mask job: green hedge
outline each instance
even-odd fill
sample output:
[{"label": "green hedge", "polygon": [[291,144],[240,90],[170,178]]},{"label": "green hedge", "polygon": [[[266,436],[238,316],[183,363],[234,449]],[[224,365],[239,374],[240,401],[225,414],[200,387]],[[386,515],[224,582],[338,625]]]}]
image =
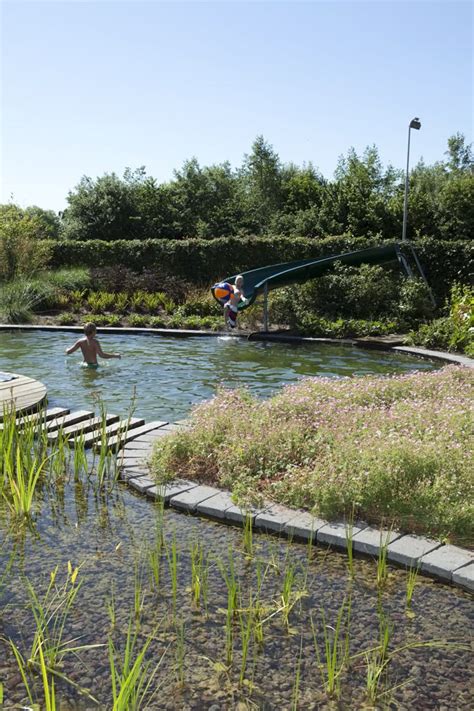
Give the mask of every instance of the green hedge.
[{"label": "green hedge", "polygon": [[[50,242],[52,253],[52,266],[56,268],[82,265],[91,267],[123,264],[138,271],[144,268],[154,268],[198,284],[206,285],[223,277],[269,264],[313,257],[317,258],[380,244],[376,239],[354,238],[348,235],[317,240],[308,238],[266,237],[221,238],[212,240],[193,239],[179,240],[167,240],[163,239],[136,241],[120,240],[109,242],[99,240]],[[431,238],[424,238],[413,243],[416,249],[430,284],[438,299],[445,298],[453,281],[468,282],[471,274],[474,254],[474,244],[464,241],[441,241]]]}]

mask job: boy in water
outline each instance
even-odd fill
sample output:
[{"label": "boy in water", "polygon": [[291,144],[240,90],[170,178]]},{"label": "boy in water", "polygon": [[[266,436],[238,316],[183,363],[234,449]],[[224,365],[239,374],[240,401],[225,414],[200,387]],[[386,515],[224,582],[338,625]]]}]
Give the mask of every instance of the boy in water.
[{"label": "boy in water", "polygon": [[89,322],[85,324],[84,329],[85,337],[80,339],[72,346],[66,349],[66,354],[71,354],[80,348],[81,349],[85,365],[90,368],[98,368],[97,356],[107,359],[114,358],[121,358],[121,355],[117,353],[105,353],[102,349],[99,342],[95,337],[96,333],[96,324]]},{"label": "boy in water", "polygon": [[235,328],[237,324],[238,306],[240,302],[246,303],[247,299],[243,295],[243,285],[244,279],[242,275],[238,275],[235,280],[234,288],[228,302],[224,306],[224,315],[226,326],[231,328]]}]

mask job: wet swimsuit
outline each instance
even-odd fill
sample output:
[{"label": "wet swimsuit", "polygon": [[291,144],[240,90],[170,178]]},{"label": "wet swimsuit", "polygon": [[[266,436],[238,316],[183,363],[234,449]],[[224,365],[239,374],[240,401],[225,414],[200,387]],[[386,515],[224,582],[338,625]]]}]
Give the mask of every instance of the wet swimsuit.
[{"label": "wet swimsuit", "polygon": [[83,367],[91,368],[94,369],[98,368],[98,363],[89,363],[85,361],[83,361],[82,366]]}]

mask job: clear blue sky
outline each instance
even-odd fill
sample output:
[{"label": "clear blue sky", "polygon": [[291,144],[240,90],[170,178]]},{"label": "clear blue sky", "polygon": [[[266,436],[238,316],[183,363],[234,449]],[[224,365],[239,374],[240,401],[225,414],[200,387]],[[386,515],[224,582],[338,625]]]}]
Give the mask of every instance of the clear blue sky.
[{"label": "clear blue sky", "polygon": [[332,176],[339,156],[353,146],[360,154],[369,143],[378,146],[383,163],[405,168],[408,122],[415,116],[421,117],[422,131],[412,133],[411,165],[423,157],[428,164],[443,158],[448,136],[460,130],[472,142],[473,116],[473,6],[471,2],[416,0],[361,2],[222,2],[96,1],[64,0],[55,2],[4,0],[1,5],[1,202],[12,199],[24,206],[33,204],[57,210],[65,208],[67,194],[85,174],[91,177],[142,165],[161,182],[171,179],[176,168],[194,155],[203,166],[228,160],[236,168],[258,134],[262,134],[285,162],[313,162],[327,178]]}]

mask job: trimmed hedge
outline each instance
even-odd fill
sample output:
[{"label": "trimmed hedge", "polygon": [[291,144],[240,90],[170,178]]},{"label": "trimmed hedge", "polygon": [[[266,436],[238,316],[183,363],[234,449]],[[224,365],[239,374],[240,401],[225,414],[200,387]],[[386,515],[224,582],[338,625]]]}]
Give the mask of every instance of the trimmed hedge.
[{"label": "trimmed hedge", "polygon": [[[197,284],[207,285],[221,278],[243,271],[271,264],[312,257],[317,258],[364,248],[383,243],[375,238],[355,238],[348,235],[317,240],[308,238],[266,237],[221,238],[210,240],[197,239],[175,240],[118,240],[110,242],[100,240],[49,242],[52,252],[51,264],[54,268],[80,266],[96,267],[123,264],[138,271],[147,268],[157,268],[164,272]],[[440,241],[433,238],[423,238],[413,243],[437,299],[444,299],[454,281],[468,283],[471,277],[474,258],[474,246],[472,242],[460,241]]]}]

